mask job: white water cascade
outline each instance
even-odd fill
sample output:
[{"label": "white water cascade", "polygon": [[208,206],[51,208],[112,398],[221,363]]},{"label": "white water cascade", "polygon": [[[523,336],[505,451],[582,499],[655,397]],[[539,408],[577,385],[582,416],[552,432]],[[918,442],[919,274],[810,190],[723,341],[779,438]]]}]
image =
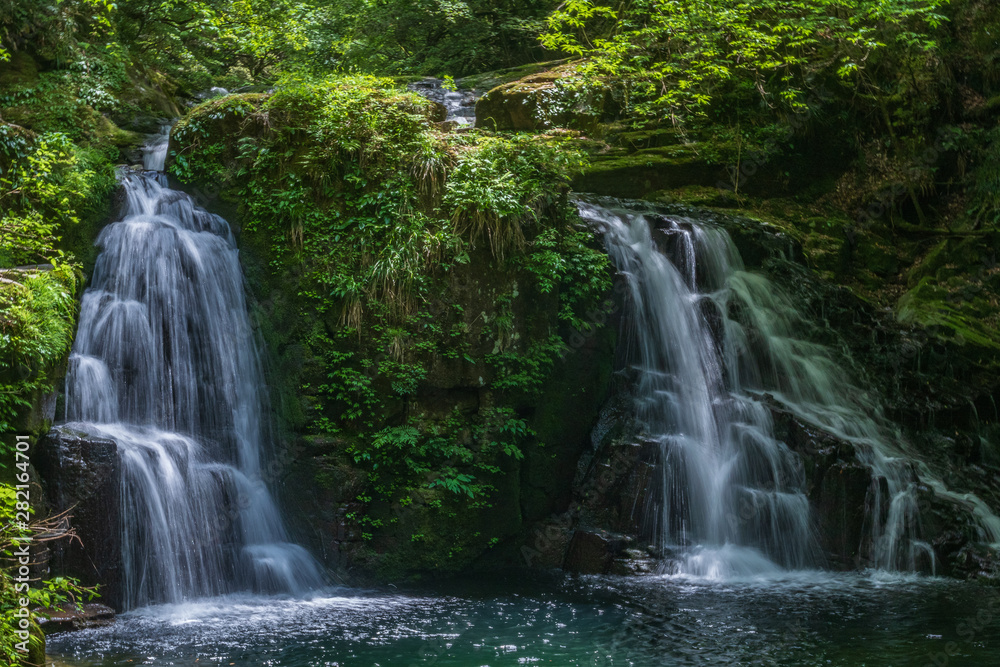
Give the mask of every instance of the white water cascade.
[{"label": "white water cascade", "polygon": [[[319,567],[303,548],[291,542],[266,483],[267,399],[259,356],[249,317],[236,244],[226,221],[195,206],[190,197],[168,188],[161,172],[128,173],[123,180],[126,199],[123,219],[107,226],[96,240],[100,250],[91,284],[82,297],[79,325],[66,382],[66,417],[74,428],[117,442],[122,476],[121,500],[123,604],[126,608],[238,591],[303,593],[323,585]],[[167,138],[166,131],[146,144],[145,166],[162,170]]]},{"label": "white water cascade", "polygon": [[804,321],[790,299],[764,277],[746,272],[733,242],[725,230],[678,216],[666,216],[578,201],[581,217],[603,232],[608,254],[627,282],[633,328],[629,358],[636,377],[635,414],[647,435],[659,444],[661,480],[647,511],[658,546],[674,556],[674,568],[681,573],[716,578],[819,565],[801,460],[774,436],[770,411],[761,399],[765,392],[802,420],[854,444],[859,460],[873,471],[867,500],[868,528],[864,549],[873,568],[913,571],[933,567],[934,551],[922,540],[916,488],[921,479],[938,493],[966,506],[979,523],[984,542],[1000,539],[997,520],[977,498],[950,493],[924,466],[903,455],[879,422],[873,401],[852,382],[841,364],[823,346],[795,338]]},{"label": "white water cascade", "polygon": [[160,127],[159,132],[149,136],[143,148],[143,165],[144,169],[152,171],[162,171],[164,167],[169,141],[169,135],[173,124],[163,123]]}]

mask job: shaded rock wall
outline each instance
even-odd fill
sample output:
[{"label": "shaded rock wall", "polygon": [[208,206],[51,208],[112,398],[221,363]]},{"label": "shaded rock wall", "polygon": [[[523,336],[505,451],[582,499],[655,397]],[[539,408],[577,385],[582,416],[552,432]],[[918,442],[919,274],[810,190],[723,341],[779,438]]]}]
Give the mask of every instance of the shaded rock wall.
[{"label": "shaded rock wall", "polygon": [[51,514],[68,513],[67,524],[72,526],[78,539],[65,539],[48,543],[46,550],[38,555],[51,572],[78,578],[84,586],[99,584],[102,602],[117,608],[121,606],[121,543],[122,529],[120,522],[121,482],[117,446],[115,441],[93,437],[62,425],[53,429],[38,442],[32,457],[45,486],[45,498]]},{"label": "shaded rock wall", "polygon": [[[893,355],[926,338],[900,327],[890,313],[880,312],[844,288],[818,280],[808,269],[805,254],[795,238],[758,221],[672,205],[669,211],[705,219],[726,227],[750,269],[763,272],[800,298],[801,308],[815,320],[815,329],[800,333],[808,338],[840,350],[853,375],[889,406],[888,416],[900,426],[907,448],[928,463],[952,491],[972,491],[996,509],[995,481],[998,472],[989,453],[993,414],[988,393],[979,395],[980,406],[965,393],[982,391],[982,382],[960,388],[948,372],[920,372]],[[567,512],[551,516],[530,529],[522,545],[522,563],[534,567],[561,567],[578,573],[643,572],[655,569],[652,526],[646,524],[651,483],[659,474],[658,443],[644,442],[633,421],[627,366],[617,361],[613,391],[593,433],[593,446],[581,455],[572,503]],[[863,569],[872,565],[871,504],[875,488],[887,484],[862,462],[854,445],[807,424],[770,399],[774,434],[802,459],[822,566],[836,570]],[[917,490],[923,537],[934,549],[935,561],[921,564],[927,572],[960,577],[996,577],[997,553],[979,542],[981,537],[967,506],[922,486]],[[958,351],[940,353],[971,379],[983,377],[982,370]],[[955,405],[952,410],[942,409],[947,419],[928,411],[929,406]],[[753,520],[753,506],[735,520]],[[621,333],[622,344],[626,344],[627,332]]]},{"label": "shaded rock wall", "polygon": [[[284,197],[292,185],[307,181],[313,217],[330,222],[299,233],[322,235],[335,225],[347,230],[318,251],[352,258],[348,233],[375,226],[364,207],[391,195],[379,189],[387,173],[409,187],[415,169],[411,157],[399,167],[353,153],[305,169],[305,157],[325,148],[299,126],[353,130],[348,118],[323,119],[321,111],[277,95],[235,95],[202,105],[175,127],[172,163],[178,176],[214,171],[217,186],[201,200],[237,227],[246,276],[259,305],[256,316],[270,359],[270,380],[279,441],[271,481],[280,488],[299,533],[343,580],[391,579],[444,574],[488,565],[489,559],[516,547],[527,524],[568,506],[577,460],[607,392],[616,332],[600,296],[586,286],[609,282],[605,258],[593,236],[574,225],[564,183],[534,166],[530,177],[550,184],[543,197],[522,208],[531,215],[522,221],[511,211],[490,223],[524,238],[499,254],[486,237],[460,231],[461,262],[453,259],[454,250],[439,249],[416,269],[413,281],[420,291],[410,302],[393,301],[369,291],[355,301],[330,296],[331,267],[296,253],[303,240],[286,235],[285,220],[249,198]],[[427,103],[409,95],[370,93],[355,100],[338,97],[338,109],[371,102],[390,124],[404,110],[406,121],[388,129],[416,138],[446,150],[439,159],[450,167],[439,181],[423,181],[411,204],[446,230],[463,219],[461,211],[449,212],[441,198],[466,155],[481,155],[481,173],[492,170],[491,160],[508,160],[489,143],[486,148],[438,131]],[[532,146],[510,145],[521,165],[530,164]],[[286,157],[271,170],[254,171],[264,155]],[[497,198],[521,195],[491,181],[488,188]],[[246,157],[238,147],[256,144],[258,157]],[[319,93],[340,95],[342,89],[333,81]],[[358,136],[361,146],[384,140],[383,136]],[[567,268],[587,264],[593,271],[564,273]],[[364,239],[378,253],[384,238]],[[195,179],[186,189],[204,189],[206,179]],[[520,168],[504,162],[505,177]],[[541,255],[551,268],[538,268]]]},{"label": "shaded rock wall", "polygon": [[[511,394],[491,388],[497,370],[481,363],[471,364],[464,358],[432,361],[414,393],[387,404],[387,413],[381,416],[389,423],[406,417],[421,430],[432,431],[442,420],[457,419],[461,425],[454,437],[467,446],[478,447],[474,433],[492,409],[509,405],[534,434],[522,445],[523,459],[495,458],[496,472],[475,473],[495,488],[481,502],[469,503],[444,490],[427,488],[408,494],[405,501],[366,499],[367,474],[348,454],[356,436],[299,435],[283,483],[285,500],[298,516],[299,529],[331,568],[347,580],[384,579],[489,567],[500,554],[518,548],[520,536],[532,523],[568,508],[579,455],[590,447],[590,431],[607,396],[617,328],[609,324],[570,340],[570,345],[535,393]],[[498,315],[498,299],[515,284],[526,284],[523,276],[494,269],[485,276],[474,261],[453,273],[440,302],[462,304],[461,327],[469,359],[484,359],[497,345],[484,323]],[[555,300],[522,289],[513,305],[516,324],[511,336],[526,341],[538,340],[547,325],[555,326]],[[357,521],[362,515],[380,523],[373,531]]]}]

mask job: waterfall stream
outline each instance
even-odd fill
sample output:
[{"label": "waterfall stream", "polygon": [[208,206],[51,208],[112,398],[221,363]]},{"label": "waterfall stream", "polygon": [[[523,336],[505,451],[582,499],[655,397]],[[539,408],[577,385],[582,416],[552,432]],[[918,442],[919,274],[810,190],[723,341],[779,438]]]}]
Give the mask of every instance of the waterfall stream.
[{"label": "waterfall stream", "polygon": [[747,272],[729,235],[721,228],[680,217],[579,200],[580,216],[603,232],[608,253],[627,282],[631,323],[629,359],[635,379],[635,417],[659,449],[659,487],[646,510],[658,546],[670,556],[677,572],[715,578],[764,572],[777,567],[796,568],[822,565],[813,533],[801,459],[774,437],[771,414],[763,399],[764,392],[803,421],[854,444],[859,461],[870,468],[872,480],[867,499],[867,545],[858,545],[874,568],[889,570],[934,570],[934,552],[921,536],[917,491],[920,482],[930,485],[936,493],[966,507],[979,526],[984,542],[1000,539],[1000,523],[975,496],[952,494],[925,466],[905,455],[878,418],[875,401],[851,381],[842,364],[823,346],[796,338],[805,320],[788,297],[765,277]]},{"label": "waterfall stream", "polygon": [[226,221],[195,206],[187,195],[167,188],[163,168],[169,130],[168,126],[146,144],[144,165],[153,171],[127,173],[122,182],[126,197],[123,219],[108,225],[96,239],[100,251],[89,288],[84,293],[66,386],[66,418],[75,428],[117,442],[122,476],[122,559],[125,608],[242,590],[301,593],[323,585],[319,567],[303,548],[291,543],[267,485],[265,460],[269,439],[267,398],[259,355],[249,316],[235,240]]},{"label": "waterfall stream", "polygon": [[408,84],[408,89],[444,106],[446,113],[445,122],[454,122],[456,128],[472,128],[475,123],[475,105],[479,95],[473,90],[468,89],[446,88],[444,79],[425,78]]}]

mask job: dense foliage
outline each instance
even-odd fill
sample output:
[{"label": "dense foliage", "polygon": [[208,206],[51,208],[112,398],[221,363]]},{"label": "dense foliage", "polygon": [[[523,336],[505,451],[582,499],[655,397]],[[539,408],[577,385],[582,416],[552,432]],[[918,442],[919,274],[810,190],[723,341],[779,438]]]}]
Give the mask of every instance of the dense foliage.
[{"label": "dense foliage", "polygon": [[[9,1],[0,6],[0,432],[11,429],[53,382],[53,372],[68,352],[82,267],[113,183],[111,164],[136,160],[136,148],[161,119],[183,116],[173,133],[172,175],[232,206],[254,289],[266,295],[262,333],[279,356],[276,406],[289,429],[306,438],[318,485],[345,489],[350,521],[370,544],[390,529],[397,509],[421,504],[434,519],[406,527],[405,539],[424,544],[436,533],[452,563],[515,530],[506,525],[488,534],[476,527],[529,459],[553,444],[532,419],[534,409],[573,342],[602,323],[608,262],[576,220],[566,195],[571,179],[588,168],[615,189],[701,205],[749,208],[798,239],[817,272],[891,308],[903,326],[923,327],[946,342],[998,350],[997,224],[1000,220],[1000,157],[997,12],[982,0],[889,0],[772,2],[643,0],[617,4],[586,0],[439,0],[118,0]],[[572,61],[512,90],[509,104],[538,113],[544,133],[448,132],[438,126],[440,109],[395,85],[409,75],[461,76],[565,55]],[[238,92],[202,103],[214,85]],[[597,168],[582,159],[579,148],[590,150]],[[432,384],[450,398],[424,395]],[[474,81],[497,83],[504,78],[494,73]]]},{"label": "dense foliage", "polygon": [[[548,1],[512,0],[498,4],[480,0],[427,3],[398,0],[389,3],[360,0],[333,3],[320,0],[201,0],[188,2],[137,0],[74,0],[40,7],[34,0],[13,0],[0,7],[0,61],[25,48],[63,68],[82,70],[87,77],[126,76],[168,88],[179,86],[190,95],[216,85],[235,87],[273,81],[283,72],[294,71],[321,74],[334,71],[403,74],[461,75],[539,60],[544,53],[537,39],[554,4]],[[114,94],[101,101],[114,102]]]},{"label": "dense foliage", "polygon": [[[173,131],[172,172],[191,183],[222,182],[237,195],[244,243],[270,260],[263,279],[296,298],[273,318],[282,321],[281,330],[270,333],[274,348],[294,349],[301,370],[295,402],[307,401],[299,423],[315,437],[333,443],[318,479],[346,461],[368,473],[351,502],[360,504],[351,516],[369,540],[392,520],[378,506],[423,502],[449,516],[491,508],[504,471],[524,456],[523,447],[541,447],[519,406],[539,391],[574,331],[590,331],[588,314],[599,311],[609,284],[607,257],[593,246],[590,233],[577,229],[566,196],[569,176],[582,165],[580,156],[551,137],[441,133],[429,123],[436,110],[425,98],[395,88],[390,80],[353,77],[283,81],[270,95],[250,94],[208,102],[191,112]],[[478,409],[447,409],[422,397],[430,377],[455,387],[471,374],[492,398]],[[457,557],[464,544],[494,541],[503,535],[464,534],[459,523],[450,550]]]},{"label": "dense foliage", "polygon": [[459,76],[542,60],[545,54],[538,41],[538,35],[544,30],[546,14],[557,5],[551,0],[530,0],[419,2],[404,0],[392,2],[374,2],[362,0],[339,5],[337,12],[344,12],[341,19],[347,28],[340,46],[344,63],[352,69],[369,72]]},{"label": "dense foliage", "polygon": [[548,47],[588,58],[589,73],[624,78],[631,86],[637,114],[680,118],[701,111],[732,79],[748,76],[768,104],[782,104],[796,110],[805,109],[805,90],[829,80],[831,74],[844,78],[864,74],[865,63],[890,42],[897,49],[927,52],[935,44],[922,27],[936,28],[945,18],[938,12],[941,0],[887,2],[874,0],[846,4],[832,0],[756,3],[731,0],[709,3],[643,0],[619,6],[597,4],[587,0],[572,0],[561,5],[549,18],[549,30],[542,39]]},{"label": "dense foliage", "polygon": [[58,246],[62,233],[80,224],[80,218],[98,215],[105,209],[102,203],[114,182],[105,155],[78,148],[62,133],[35,134],[13,125],[0,124],[0,303],[3,307],[0,320],[0,432],[11,432],[17,415],[28,409],[40,392],[53,390],[49,372],[68,354],[73,329],[79,266],[75,257]]},{"label": "dense foliage", "polygon": [[[26,434],[25,417],[53,387],[54,376],[70,351],[76,312],[76,294],[80,280],[80,267],[74,255],[59,246],[62,232],[80,224],[80,219],[99,215],[113,180],[105,155],[76,147],[64,133],[35,134],[17,126],[0,123],[0,435],[0,472],[5,480],[0,483],[0,559],[11,556],[20,539],[49,531],[51,527],[25,520],[27,505],[7,480],[28,483],[28,458],[22,453],[15,458],[12,433]],[[23,598],[33,606],[46,606],[85,592],[73,580],[57,578],[44,582],[32,581],[32,587],[15,589],[14,568],[3,567],[0,577],[0,603],[4,625],[0,635],[0,658],[7,664],[16,664],[24,656],[13,648],[23,640],[14,633],[18,626],[14,618]],[[41,633],[35,625],[30,643],[37,646]]]}]

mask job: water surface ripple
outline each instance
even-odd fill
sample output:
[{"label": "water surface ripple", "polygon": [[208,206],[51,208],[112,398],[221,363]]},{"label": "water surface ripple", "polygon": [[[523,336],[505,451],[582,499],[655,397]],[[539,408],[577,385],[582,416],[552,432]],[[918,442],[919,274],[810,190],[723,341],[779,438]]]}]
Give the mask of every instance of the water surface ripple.
[{"label": "water surface ripple", "polygon": [[654,666],[748,665],[872,667],[942,665],[996,667],[1000,662],[1000,592],[974,583],[900,575],[799,572],[776,578],[720,582],[677,577],[497,577],[489,581],[458,582],[405,591],[330,589],[308,599],[230,596],[139,609],[122,616],[114,626],[49,637],[49,653],[57,666],[154,665],[267,665],[295,667],[356,667],[426,665],[481,667],[527,665]]}]

